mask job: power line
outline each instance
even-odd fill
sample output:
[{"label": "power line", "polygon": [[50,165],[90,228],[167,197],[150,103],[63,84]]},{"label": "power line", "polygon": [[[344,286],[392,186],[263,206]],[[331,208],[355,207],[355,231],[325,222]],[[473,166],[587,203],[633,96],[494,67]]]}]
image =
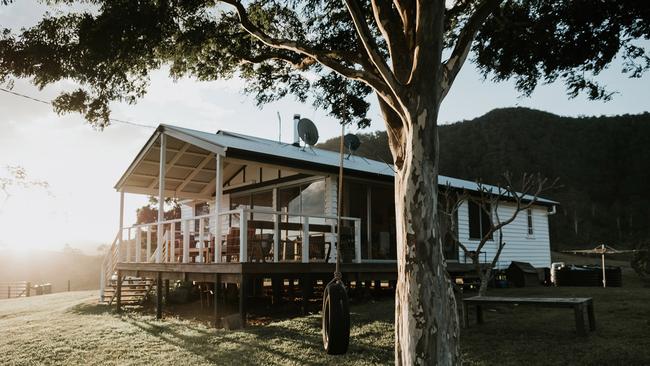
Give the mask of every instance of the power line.
[{"label": "power line", "polygon": [[[30,100],[36,102],[52,106],[52,102],[33,97],[25,94],[20,93],[4,88],[0,87],[0,91]],[[113,118],[109,118],[109,121],[112,122],[124,124],[139,127],[155,129],[156,127],[150,125],[118,119]]]}]

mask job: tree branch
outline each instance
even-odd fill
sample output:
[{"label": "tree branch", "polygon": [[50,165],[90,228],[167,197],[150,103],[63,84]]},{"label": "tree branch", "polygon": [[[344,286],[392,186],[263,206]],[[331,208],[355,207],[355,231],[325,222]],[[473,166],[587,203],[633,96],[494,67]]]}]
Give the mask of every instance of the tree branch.
[{"label": "tree branch", "polygon": [[387,43],[389,53],[393,66],[393,73],[400,84],[404,84],[407,80],[412,64],[411,53],[408,47],[408,43],[405,36],[405,26],[400,16],[392,7],[390,2],[385,0],[372,0],[373,13],[377,26]]},{"label": "tree branch", "polygon": [[251,22],[245,7],[239,0],[219,0],[234,7],[239,17],[240,23],[244,30],[257,39],[266,45],[275,49],[281,49],[291,51],[301,55],[309,57],[347,78],[360,81],[365,83],[374,89],[380,97],[395,109],[400,108],[399,100],[385,81],[372,72],[367,70],[360,70],[346,66],[338,60],[345,61],[350,64],[358,63],[359,59],[347,57],[342,53],[334,51],[321,51],[302,43],[291,40],[279,38],[275,38],[267,34],[261,29]]},{"label": "tree branch", "polygon": [[377,45],[366,22],[361,9],[357,0],[344,0],[354,24],[356,32],[362,43],[370,60],[393,93],[398,100],[401,93],[402,85],[397,81],[392,71],[388,66],[383,57],[379,54]]},{"label": "tree branch", "polygon": [[443,70],[443,77],[442,100],[447,95],[455,79],[466,59],[471,49],[471,45],[484,21],[497,9],[502,0],[483,0],[472,15],[460,32],[452,53],[448,60],[444,63]]}]

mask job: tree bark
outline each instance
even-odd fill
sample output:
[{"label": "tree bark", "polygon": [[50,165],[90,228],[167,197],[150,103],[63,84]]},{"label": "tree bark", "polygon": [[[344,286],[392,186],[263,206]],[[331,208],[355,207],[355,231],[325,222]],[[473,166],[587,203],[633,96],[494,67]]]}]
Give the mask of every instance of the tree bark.
[{"label": "tree bark", "polygon": [[[439,104],[433,97],[430,101],[419,99],[406,126],[410,127],[398,134],[403,139],[402,144],[390,144],[395,147],[406,147],[405,151],[392,150],[396,161],[395,192],[396,208],[398,280],[396,295],[395,321],[395,365],[454,365],[460,362],[458,321],[455,298],[444,260],[442,242],[439,236],[437,203],[438,197],[438,139],[436,126]],[[385,118],[391,118],[390,114],[385,114]],[[387,127],[392,124],[387,120]]]}]

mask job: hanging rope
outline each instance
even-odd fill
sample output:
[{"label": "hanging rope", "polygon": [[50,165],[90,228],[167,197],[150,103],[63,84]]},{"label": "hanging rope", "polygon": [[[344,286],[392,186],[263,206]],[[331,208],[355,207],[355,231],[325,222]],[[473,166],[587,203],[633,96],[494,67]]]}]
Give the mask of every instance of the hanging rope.
[{"label": "hanging rope", "polygon": [[345,124],[341,124],[340,149],[339,174],[338,179],[337,202],[337,229],[336,252],[337,256],[336,261],[336,265],[334,275],[334,281],[341,281],[342,275],[340,270],[341,254],[340,245],[341,247],[341,219],[342,205],[343,183],[343,175],[344,153],[344,144]]}]

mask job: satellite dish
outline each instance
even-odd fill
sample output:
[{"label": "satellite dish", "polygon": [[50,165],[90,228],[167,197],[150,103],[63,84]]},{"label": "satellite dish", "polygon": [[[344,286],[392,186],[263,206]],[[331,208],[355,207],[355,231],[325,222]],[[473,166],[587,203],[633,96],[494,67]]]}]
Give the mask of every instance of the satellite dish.
[{"label": "satellite dish", "polygon": [[348,154],[347,159],[360,147],[361,143],[360,139],[354,134],[349,133],[351,134],[346,134],[344,137],[344,144],[345,146],[348,150]]},{"label": "satellite dish", "polygon": [[315,125],[311,120],[306,118],[303,118],[299,120],[297,128],[298,128],[298,134],[300,138],[304,141],[306,145],[311,146],[309,147],[315,146],[318,141],[319,136],[318,131]]}]

